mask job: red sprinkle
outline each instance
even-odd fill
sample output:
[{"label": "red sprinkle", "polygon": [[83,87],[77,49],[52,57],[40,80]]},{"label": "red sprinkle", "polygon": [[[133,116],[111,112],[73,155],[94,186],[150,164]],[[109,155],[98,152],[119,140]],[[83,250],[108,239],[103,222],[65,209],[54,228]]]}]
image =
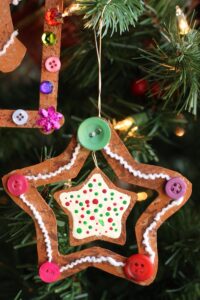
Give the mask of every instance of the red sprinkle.
[{"label": "red sprinkle", "polygon": [[86,200],[85,203],[88,204],[89,204],[89,200]]},{"label": "red sprinkle", "polygon": [[71,204],[68,202],[66,202],[65,205],[68,206]]},{"label": "red sprinkle", "polygon": [[114,221],[113,220],[112,218],[108,218],[108,222],[110,223]]},{"label": "red sprinkle", "polygon": [[80,224],[83,222],[79,221],[79,225]]},{"label": "red sprinkle", "polygon": [[84,215],[83,214],[79,217],[84,218]]},{"label": "red sprinkle", "polygon": [[94,216],[90,216],[90,220],[94,220],[96,218]]},{"label": "red sprinkle", "polygon": [[81,210],[85,210],[84,206],[83,208],[82,206]]},{"label": "red sprinkle", "polygon": [[111,211],[111,207],[107,207],[107,210],[110,211]]},{"label": "red sprinkle", "polygon": [[113,228],[111,227],[108,229],[113,230]]},{"label": "red sprinkle", "polygon": [[87,234],[89,234],[89,231],[86,231]]},{"label": "red sprinkle", "polygon": [[98,204],[98,199],[93,199],[92,203],[93,201],[93,204]]},{"label": "red sprinkle", "polygon": [[78,199],[77,201],[76,199],[75,203],[79,203]]},{"label": "red sprinkle", "polygon": [[87,190],[83,190],[83,193],[86,194],[87,192]]},{"label": "red sprinkle", "polygon": [[107,190],[105,189],[102,190],[103,193],[107,193]]},{"label": "red sprinkle", "polygon": [[120,207],[120,210],[123,210],[123,207]]},{"label": "red sprinkle", "polygon": [[91,192],[94,190],[90,189],[88,190]]},{"label": "red sprinkle", "polygon": [[113,203],[113,206],[116,206],[117,204],[118,203]]},{"label": "red sprinkle", "polygon": [[96,179],[93,179],[93,182],[96,182]]},{"label": "red sprinkle", "polygon": [[120,196],[120,199],[122,199],[122,196]]}]

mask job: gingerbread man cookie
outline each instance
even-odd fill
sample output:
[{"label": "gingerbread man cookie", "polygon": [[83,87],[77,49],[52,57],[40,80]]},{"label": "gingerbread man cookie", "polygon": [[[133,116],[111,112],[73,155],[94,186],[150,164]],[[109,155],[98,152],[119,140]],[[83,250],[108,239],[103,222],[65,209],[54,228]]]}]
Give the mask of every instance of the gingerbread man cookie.
[{"label": "gingerbread man cookie", "polygon": [[[39,111],[25,110],[23,108],[15,110],[0,110],[0,127],[21,128],[39,128],[45,134],[49,134],[58,129],[64,124],[64,118],[62,114],[56,111],[57,107],[58,85],[59,73],[61,66],[60,57],[61,39],[63,4],[63,0],[45,0],[44,32],[41,38],[41,43],[43,43],[42,52],[41,78],[39,104]],[[18,31],[14,31],[10,14],[10,0],[0,0],[0,17],[4,25],[0,31],[0,71],[7,72],[13,71],[21,62],[25,54],[25,48],[17,38]],[[13,4],[17,5],[20,0],[12,0]]]},{"label": "gingerbread man cookie", "polygon": [[[78,132],[78,138],[73,138],[65,151],[57,157],[48,160],[37,165],[14,171],[3,177],[3,184],[6,191],[17,204],[32,217],[36,227],[39,271],[40,278],[45,282],[52,282],[66,278],[89,267],[95,267],[122,278],[130,280],[140,285],[148,285],[153,282],[156,276],[158,265],[157,230],[166,220],[183,206],[191,195],[191,183],[179,173],[161,167],[143,164],[136,162],[111,126],[102,118],[89,118],[80,125]],[[79,173],[89,154],[94,151],[101,151],[116,175],[123,182],[155,190],[159,193],[157,197],[147,208],[138,219],[135,229],[138,248],[138,253],[134,254],[127,258],[108,249],[95,246],[63,256],[58,249],[57,225],[54,213],[39,193],[37,187],[43,185],[75,178]],[[55,198],[69,219],[69,236],[71,245],[82,245],[92,241],[102,240],[123,245],[126,239],[126,220],[129,214],[137,200],[137,194],[117,187],[111,181],[97,165],[85,181],[78,186],[55,192]]]}]

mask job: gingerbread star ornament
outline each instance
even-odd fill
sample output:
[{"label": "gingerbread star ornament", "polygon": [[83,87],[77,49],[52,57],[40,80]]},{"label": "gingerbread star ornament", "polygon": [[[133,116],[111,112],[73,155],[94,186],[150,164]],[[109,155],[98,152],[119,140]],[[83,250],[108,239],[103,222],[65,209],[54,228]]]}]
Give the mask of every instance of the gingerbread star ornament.
[{"label": "gingerbread star ornament", "polygon": [[[161,224],[183,206],[191,195],[191,183],[179,173],[161,167],[143,164],[136,162],[109,123],[101,118],[94,117],[85,120],[79,127],[77,137],[72,139],[67,148],[61,155],[36,165],[12,172],[3,178],[3,184],[6,191],[17,204],[32,217],[36,228],[39,271],[40,278],[45,282],[52,282],[66,278],[89,267],[95,267],[117,276],[131,281],[140,285],[149,285],[155,280],[158,266],[157,231]],[[66,221],[69,217],[69,229],[70,245],[79,245],[86,244],[86,249],[66,255],[60,254],[58,248],[57,225],[54,213],[39,193],[37,187],[55,182],[72,179],[77,177],[87,158],[94,151],[101,151],[118,178],[125,183],[156,190],[158,194],[157,198],[147,207],[138,220],[135,229],[138,251],[129,257],[125,257],[105,248],[87,245],[88,242],[101,240],[122,245],[126,242],[126,220],[137,200],[137,194],[117,187],[111,181],[97,166],[91,172],[86,180],[78,186],[56,192],[55,199],[66,214]]]}]

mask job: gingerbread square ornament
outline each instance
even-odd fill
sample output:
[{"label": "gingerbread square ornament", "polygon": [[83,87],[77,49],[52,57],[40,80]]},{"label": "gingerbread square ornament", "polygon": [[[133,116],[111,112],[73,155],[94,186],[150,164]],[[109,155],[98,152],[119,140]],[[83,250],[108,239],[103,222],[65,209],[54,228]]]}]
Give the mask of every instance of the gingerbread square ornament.
[{"label": "gingerbread square ornament", "polygon": [[[166,220],[183,206],[191,195],[191,183],[179,173],[161,167],[138,163],[133,158],[117,134],[106,120],[94,117],[85,120],[79,127],[77,137],[72,139],[67,148],[62,154],[37,165],[14,171],[3,177],[3,184],[6,191],[15,202],[32,217],[36,227],[39,273],[41,280],[47,283],[63,279],[89,267],[95,267],[122,278],[126,279],[143,286],[151,284],[155,279],[158,267],[157,230]],[[87,158],[93,151],[101,151],[116,175],[122,182],[158,191],[158,195],[141,215],[136,223],[135,230],[138,250],[129,257],[125,257],[105,248],[90,245],[89,242],[101,240],[122,245],[126,239],[126,220],[137,201],[137,194],[117,187],[111,181],[97,165],[82,184],[77,186],[59,191],[55,193],[55,199],[66,214],[66,219],[69,218],[69,237],[71,245],[80,245],[85,244],[86,249],[65,255],[58,252],[57,222],[54,213],[39,193],[37,187],[43,185],[70,179],[77,177]]]},{"label": "gingerbread square ornament", "polygon": [[[16,110],[0,109],[0,127],[19,128],[39,128],[43,134],[49,134],[58,129],[64,124],[64,118],[62,114],[56,111],[57,107],[58,86],[59,72],[61,67],[60,56],[62,22],[63,4],[63,0],[45,0],[44,19],[44,31],[41,38],[41,43],[43,43],[42,52],[41,77],[39,101],[39,110],[25,110],[22,108]],[[17,39],[18,30],[14,30],[10,10],[10,4],[18,5],[21,0],[0,0],[0,17],[2,26],[0,30],[0,72],[10,72],[17,68],[21,63],[26,51],[26,49],[22,43]]]}]

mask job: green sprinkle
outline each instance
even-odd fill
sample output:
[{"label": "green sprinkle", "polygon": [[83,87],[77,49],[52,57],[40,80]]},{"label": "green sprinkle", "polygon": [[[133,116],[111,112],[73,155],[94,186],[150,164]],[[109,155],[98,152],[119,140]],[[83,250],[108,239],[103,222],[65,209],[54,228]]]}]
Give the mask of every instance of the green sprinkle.
[{"label": "green sprinkle", "polygon": [[127,201],[125,200],[124,199],[123,204],[127,204]]},{"label": "green sprinkle", "polygon": [[89,214],[90,214],[90,210],[87,210],[86,213]]},{"label": "green sprinkle", "polygon": [[93,185],[94,184],[90,183],[88,185],[89,188],[93,187]]},{"label": "green sprinkle", "polygon": [[102,186],[102,183],[100,182],[99,181],[98,186]]},{"label": "green sprinkle", "polygon": [[97,213],[98,211],[97,207],[95,210],[94,208],[94,212]]},{"label": "green sprinkle", "polygon": [[112,226],[116,226],[116,224],[114,223],[112,223]]},{"label": "green sprinkle", "polygon": [[117,210],[117,208],[114,208],[115,213]]},{"label": "green sprinkle", "polygon": [[100,217],[103,217],[103,214],[100,214]]},{"label": "green sprinkle", "polygon": [[110,213],[108,212],[106,212],[106,216],[110,216]]},{"label": "green sprinkle", "polygon": [[71,195],[70,194],[70,198],[73,198],[75,196]]},{"label": "green sprinkle", "polygon": [[114,192],[111,192],[110,195],[113,196],[114,196]]},{"label": "green sprinkle", "polygon": [[117,229],[113,230],[116,232],[119,230]]},{"label": "green sprinkle", "polygon": [[79,198],[80,198],[80,195],[76,196]]},{"label": "green sprinkle", "polygon": [[77,228],[77,233],[80,233],[78,234],[82,233],[82,229],[81,228]]},{"label": "green sprinkle", "polygon": [[114,200],[114,198],[112,197],[109,199]]},{"label": "green sprinkle", "polygon": [[78,213],[78,210],[77,209],[73,212]]},{"label": "green sprinkle", "polygon": [[87,223],[87,221],[84,221],[83,224],[86,225]]},{"label": "green sprinkle", "polygon": [[80,201],[79,206],[83,206],[83,202],[81,202]]},{"label": "green sprinkle", "polygon": [[101,208],[104,206],[101,204],[97,205]]},{"label": "green sprinkle", "polygon": [[98,219],[98,221],[100,225],[104,226],[104,221],[100,219],[99,221]]},{"label": "green sprinkle", "polygon": [[95,194],[96,197],[98,194],[98,192],[93,193]]},{"label": "green sprinkle", "polygon": [[104,201],[107,201],[107,198],[104,198]]},{"label": "green sprinkle", "polygon": [[92,226],[90,225],[87,227],[90,229],[92,229]]},{"label": "green sprinkle", "polygon": [[120,214],[118,213],[114,214],[117,216]]}]

